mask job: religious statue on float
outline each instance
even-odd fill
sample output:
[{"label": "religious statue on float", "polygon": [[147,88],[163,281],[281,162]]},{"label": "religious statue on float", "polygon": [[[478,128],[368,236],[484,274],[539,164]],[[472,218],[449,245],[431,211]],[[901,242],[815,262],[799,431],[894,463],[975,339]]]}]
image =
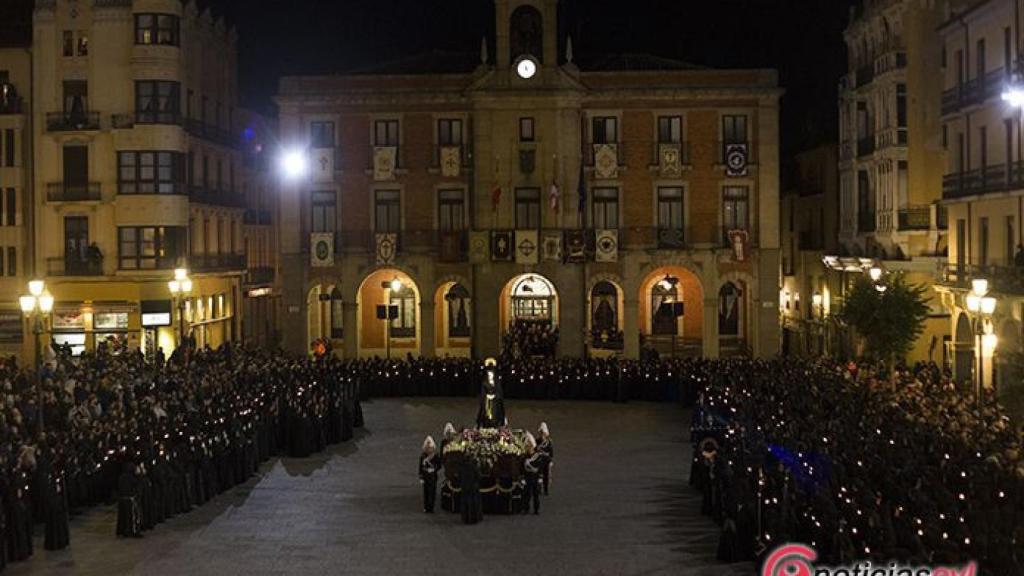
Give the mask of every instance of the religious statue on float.
[{"label": "religious statue on float", "polygon": [[496,373],[496,362],[494,358],[489,358],[484,362],[485,368],[480,392],[478,413],[476,421],[478,428],[498,428],[507,424],[505,415],[503,394],[501,386]]}]

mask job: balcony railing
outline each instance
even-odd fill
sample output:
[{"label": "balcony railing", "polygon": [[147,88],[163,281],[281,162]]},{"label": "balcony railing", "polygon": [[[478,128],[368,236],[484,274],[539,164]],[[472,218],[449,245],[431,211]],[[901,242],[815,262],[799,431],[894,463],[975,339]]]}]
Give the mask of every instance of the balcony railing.
[{"label": "balcony railing", "polygon": [[959,173],[945,175],[943,179],[943,199],[954,199],[974,195],[1005,191],[1024,188],[1024,163],[1017,162],[1009,165],[1004,164],[992,165],[986,167]]},{"label": "balcony railing", "polygon": [[875,60],[875,73],[879,75],[895,70],[905,69],[907,62],[906,53],[901,51],[887,52]]},{"label": "balcony railing", "polygon": [[679,148],[679,165],[684,166],[691,166],[691,159],[690,142],[684,141],[682,142],[653,142],[652,148],[650,166],[660,166],[662,160],[661,155],[663,146],[674,146]]},{"label": "balcony railing", "polygon": [[183,124],[187,132],[192,136],[208,140],[221,145],[229,147],[239,147],[241,144],[241,137],[232,131],[204,122],[199,119],[189,118],[184,120]]},{"label": "balcony railing", "polygon": [[889,128],[882,131],[877,134],[877,149],[883,149],[896,146],[906,146],[908,142],[908,130],[904,127],[898,127],[896,128]]},{"label": "balcony railing", "polygon": [[1024,268],[1007,266],[989,265],[955,264],[949,264],[944,267],[943,274],[943,284],[953,287],[970,290],[972,280],[976,278],[984,278],[989,280],[991,290],[996,293],[1020,295],[1024,294]]},{"label": "balcony railing", "polygon": [[877,224],[876,213],[872,211],[868,212],[858,212],[858,225],[857,229],[859,233],[871,233],[876,231]]},{"label": "balcony railing", "polygon": [[198,186],[191,186],[189,194],[191,202],[195,203],[229,207],[236,208],[241,208],[245,207],[246,199],[244,195],[233,192],[208,189]]},{"label": "balcony railing", "polygon": [[198,272],[204,272],[234,270],[246,270],[246,256],[243,254],[194,254],[189,257],[189,267]]},{"label": "balcony railing", "polygon": [[179,112],[171,111],[136,111],[135,120],[135,124],[151,124],[178,125],[182,125],[182,118]]},{"label": "balcony railing", "polygon": [[247,225],[271,225],[271,214],[269,210],[263,209],[247,209],[243,218],[243,223]]},{"label": "balcony railing", "polygon": [[94,131],[100,129],[100,114],[97,112],[55,112],[46,114],[46,128],[48,132],[79,131]]},{"label": "balcony railing", "polygon": [[52,202],[72,202],[95,201],[101,200],[101,184],[97,182],[77,183],[59,182],[47,183],[47,201]]},{"label": "balcony railing", "polygon": [[271,267],[249,267],[247,274],[247,283],[251,285],[259,285],[272,284],[274,281],[276,273],[275,268]]},{"label": "balcony railing", "polygon": [[982,78],[975,78],[967,81],[942,93],[942,114],[947,115],[958,111],[963,108],[984,103],[991,99],[1000,97],[1007,78],[1004,68],[987,72]]},{"label": "balcony railing", "polygon": [[747,147],[747,162],[748,166],[756,166],[758,162],[757,147],[754,142],[749,141],[745,142],[730,142],[716,141],[717,159],[717,164],[722,165],[728,164],[726,157],[729,147],[736,144],[745,144]]},{"label": "balcony railing", "polygon": [[54,258],[47,258],[47,275],[54,276],[74,277],[79,276],[103,276],[103,260],[101,256],[99,260],[90,260],[77,257],[56,257]]},{"label": "balcony railing", "polygon": [[897,225],[899,231],[904,231],[927,230],[931,229],[931,205],[917,205],[915,206],[910,206],[898,210],[898,220]]}]

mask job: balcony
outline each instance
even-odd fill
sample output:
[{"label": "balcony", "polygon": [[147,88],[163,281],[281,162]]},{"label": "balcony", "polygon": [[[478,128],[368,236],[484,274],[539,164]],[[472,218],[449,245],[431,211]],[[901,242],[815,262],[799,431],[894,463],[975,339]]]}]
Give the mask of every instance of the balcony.
[{"label": "balcony", "polygon": [[247,225],[271,225],[271,214],[269,210],[263,209],[247,209],[243,218],[243,223]]},{"label": "balcony", "polygon": [[982,78],[975,78],[967,81],[953,88],[946,90],[942,93],[942,115],[948,115],[959,111],[963,108],[978,105],[1001,96],[1007,77],[1004,69],[1000,68],[989,72]]},{"label": "balcony", "polygon": [[246,199],[244,195],[233,192],[208,189],[198,186],[191,186],[189,193],[190,201],[194,203],[228,207],[233,208],[244,208],[246,204]]},{"label": "balcony", "polygon": [[915,206],[910,206],[898,210],[897,227],[898,231],[926,231],[931,229],[931,205],[917,205]]},{"label": "balcony", "polygon": [[192,136],[203,139],[228,147],[237,148],[241,146],[241,137],[232,131],[213,125],[207,123],[199,119],[188,118],[184,120],[183,124],[187,132]]},{"label": "balcony", "polygon": [[985,278],[989,280],[991,290],[996,293],[1019,295],[1024,295],[1024,268],[991,265],[953,264],[947,264],[943,270],[943,284],[950,287],[971,290],[971,281],[975,278]]},{"label": "balcony", "polygon": [[65,256],[65,257],[46,258],[48,276],[71,277],[78,277],[103,276],[103,258],[101,255],[98,260],[89,260],[84,258]]},{"label": "balcony", "polygon": [[875,212],[871,211],[872,212],[858,212],[858,222],[857,229],[858,233],[872,233],[876,231],[877,223]]},{"label": "balcony", "polygon": [[895,51],[884,54],[875,60],[875,74],[881,75],[891,71],[905,69],[907,64],[907,60],[906,53],[901,51]]},{"label": "balcony", "polygon": [[47,202],[93,202],[101,200],[101,184],[98,182],[74,183],[61,182],[47,183]]},{"label": "balcony", "polygon": [[943,199],[954,199],[994,192],[1000,192],[1024,188],[1024,163],[1015,163],[1008,166],[1004,164],[992,165],[985,168],[972,170],[960,173],[948,174],[943,177]]},{"label": "balcony", "polygon": [[864,86],[872,82],[874,78],[874,64],[873,62],[856,69],[856,86],[859,88]]},{"label": "balcony", "polygon": [[149,124],[172,125],[181,125],[182,119],[179,112],[173,111],[137,111],[134,120],[135,124]]},{"label": "balcony", "polygon": [[858,158],[873,154],[875,150],[875,139],[874,135],[870,135],[857,140],[857,154]]},{"label": "balcony", "polygon": [[191,269],[197,272],[213,272],[235,270],[246,270],[246,256],[242,254],[194,254],[189,257],[189,265]]},{"label": "balcony", "polygon": [[276,275],[276,270],[272,267],[250,267],[247,272],[247,284],[252,285],[265,285],[273,283]]},{"label": "balcony", "polygon": [[435,171],[443,171],[442,160],[442,150],[448,148],[458,148],[459,168],[460,175],[472,171],[472,151],[471,147],[465,144],[435,144],[432,148],[432,153],[431,162],[429,167]]},{"label": "balcony", "polygon": [[682,167],[686,167],[691,165],[691,158],[690,143],[685,141],[683,142],[653,142],[650,165],[655,167],[659,166],[663,166],[663,161],[662,154],[665,147],[678,149],[679,157],[678,163]]},{"label": "balcony", "polygon": [[55,112],[46,114],[46,131],[51,132],[84,131],[94,131],[100,129],[100,114],[97,112]]},{"label": "balcony", "polygon": [[877,149],[882,150],[893,147],[903,147],[907,146],[908,138],[908,130],[904,127],[899,127],[895,128],[889,128],[882,131],[877,134]]}]

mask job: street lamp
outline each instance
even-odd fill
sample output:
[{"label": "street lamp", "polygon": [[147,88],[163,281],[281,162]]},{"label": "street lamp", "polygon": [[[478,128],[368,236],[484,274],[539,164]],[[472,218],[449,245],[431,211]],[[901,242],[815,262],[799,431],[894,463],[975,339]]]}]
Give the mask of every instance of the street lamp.
[{"label": "street lamp", "polygon": [[44,331],[43,318],[51,313],[54,305],[54,298],[46,290],[44,280],[33,280],[28,283],[29,294],[19,297],[19,304],[22,311],[32,324],[35,347],[34,353],[35,375],[35,383],[37,399],[38,419],[38,435],[42,438],[44,431],[44,411],[41,373],[42,361],[42,349],[41,336]]},{"label": "street lamp", "polygon": [[308,167],[308,162],[304,150],[294,149],[283,153],[280,159],[280,167],[284,176],[291,180],[297,180],[306,175]]},{"label": "street lamp", "polygon": [[174,272],[174,279],[168,282],[168,287],[174,301],[174,307],[177,309],[179,318],[179,347],[184,341],[186,336],[185,327],[185,316],[184,312],[185,300],[192,289],[192,281],[188,276],[188,271],[184,268],[177,268]]},{"label": "street lamp", "polygon": [[883,274],[883,270],[878,266],[872,266],[868,272],[872,282],[879,282]]},{"label": "street lamp", "polygon": [[972,281],[972,292],[965,296],[965,303],[971,318],[971,322],[978,349],[978,357],[975,384],[975,390],[976,402],[981,406],[984,378],[984,352],[987,347],[994,351],[998,343],[998,337],[992,333],[991,320],[997,306],[997,299],[987,295],[989,290],[989,283],[987,279],[977,278]]}]

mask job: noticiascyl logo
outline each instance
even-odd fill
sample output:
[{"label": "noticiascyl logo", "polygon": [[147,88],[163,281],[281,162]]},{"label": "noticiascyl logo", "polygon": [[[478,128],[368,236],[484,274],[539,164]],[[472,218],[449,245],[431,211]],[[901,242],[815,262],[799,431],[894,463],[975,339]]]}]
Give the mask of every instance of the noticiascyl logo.
[{"label": "noticiascyl logo", "polygon": [[812,576],[813,564],[817,558],[817,553],[810,547],[799,544],[786,544],[776,549],[766,558],[762,569],[761,576]]}]

